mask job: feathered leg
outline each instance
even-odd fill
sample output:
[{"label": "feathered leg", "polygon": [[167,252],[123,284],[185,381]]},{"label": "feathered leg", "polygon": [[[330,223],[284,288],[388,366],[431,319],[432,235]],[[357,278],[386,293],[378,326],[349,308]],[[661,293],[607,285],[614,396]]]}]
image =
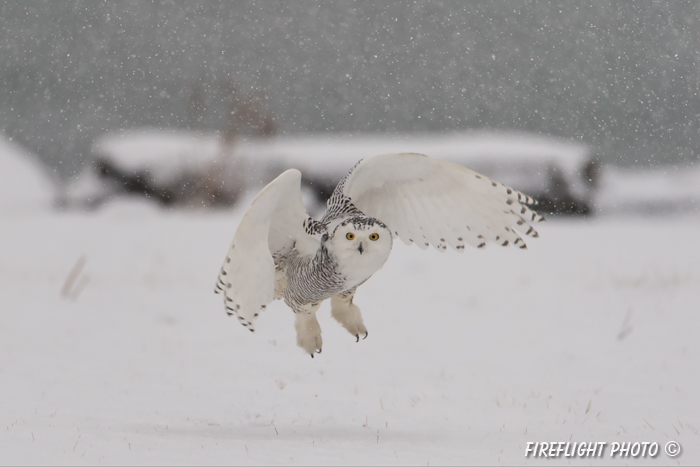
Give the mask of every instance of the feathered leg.
[{"label": "feathered leg", "polygon": [[353,304],[353,300],[356,288],[349,291],[332,297],[331,300],[331,315],[337,321],[352,335],[356,337],[356,341],[359,342],[360,336],[363,335],[363,339],[367,337],[368,333],[363,321],[359,307]]},{"label": "feathered leg", "polygon": [[295,327],[297,334],[297,344],[313,357],[314,353],[321,353],[322,349],[322,345],[321,328],[316,317],[316,313],[320,306],[320,302],[318,303],[306,304],[299,308],[294,310],[296,314]]}]

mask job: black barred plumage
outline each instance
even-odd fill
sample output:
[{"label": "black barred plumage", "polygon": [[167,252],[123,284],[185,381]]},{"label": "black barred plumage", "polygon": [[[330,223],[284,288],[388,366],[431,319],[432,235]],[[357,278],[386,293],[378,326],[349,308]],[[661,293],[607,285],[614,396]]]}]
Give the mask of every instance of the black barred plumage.
[{"label": "black barred plumage", "polygon": [[296,255],[284,259],[283,266],[287,280],[284,292],[284,302],[297,313],[301,312],[304,305],[319,302],[345,291],[345,280],[337,269],[337,262],[328,252],[323,244],[314,257],[307,257]]},{"label": "black barred plumage", "polygon": [[356,168],[362,161],[361,159],[356,165],[352,167],[348,173],[337,185],[327,203],[327,209],[321,220],[321,223],[326,224],[335,219],[351,216],[364,216],[366,215],[354,206],[351,199],[344,194],[344,189],[346,182]]}]

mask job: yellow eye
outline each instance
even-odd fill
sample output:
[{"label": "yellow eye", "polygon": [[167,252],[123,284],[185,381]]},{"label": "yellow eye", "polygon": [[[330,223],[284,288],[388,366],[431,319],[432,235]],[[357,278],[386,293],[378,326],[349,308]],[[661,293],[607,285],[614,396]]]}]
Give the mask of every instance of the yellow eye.
[{"label": "yellow eye", "polygon": [[352,240],[356,237],[355,236],[353,233],[349,232],[350,233],[347,233],[346,237],[348,240]]},{"label": "yellow eye", "polygon": [[370,240],[374,241],[378,240],[379,236],[377,233],[373,233],[369,236]]}]

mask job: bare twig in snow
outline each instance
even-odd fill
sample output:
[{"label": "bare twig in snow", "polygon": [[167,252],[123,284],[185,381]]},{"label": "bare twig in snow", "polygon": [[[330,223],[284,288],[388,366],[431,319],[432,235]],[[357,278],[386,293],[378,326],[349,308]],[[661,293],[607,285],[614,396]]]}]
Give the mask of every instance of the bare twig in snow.
[{"label": "bare twig in snow", "polygon": [[617,340],[622,341],[626,337],[632,332],[633,328],[630,324],[631,319],[632,309],[630,308],[625,316],[619,332],[618,331]]},{"label": "bare twig in snow", "polygon": [[76,263],[67,276],[61,291],[61,296],[75,301],[78,297],[89,281],[89,276],[85,275],[81,276],[83,270],[87,261],[85,255],[79,257]]}]

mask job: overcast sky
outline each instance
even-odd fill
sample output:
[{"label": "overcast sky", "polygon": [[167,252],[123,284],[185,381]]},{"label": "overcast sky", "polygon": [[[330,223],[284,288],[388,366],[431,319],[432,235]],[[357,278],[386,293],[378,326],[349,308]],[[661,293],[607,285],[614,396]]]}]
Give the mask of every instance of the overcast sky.
[{"label": "overcast sky", "polygon": [[403,132],[490,128],[526,130],[588,142],[606,161],[641,164],[697,160],[700,147],[700,95],[700,10],[697,2],[288,2],[158,2],[0,1],[0,131],[35,150],[64,176],[74,172],[87,159],[93,139],[110,130],[147,126],[225,130],[230,124],[230,100],[255,101],[257,108],[271,118],[278,132]]}]

